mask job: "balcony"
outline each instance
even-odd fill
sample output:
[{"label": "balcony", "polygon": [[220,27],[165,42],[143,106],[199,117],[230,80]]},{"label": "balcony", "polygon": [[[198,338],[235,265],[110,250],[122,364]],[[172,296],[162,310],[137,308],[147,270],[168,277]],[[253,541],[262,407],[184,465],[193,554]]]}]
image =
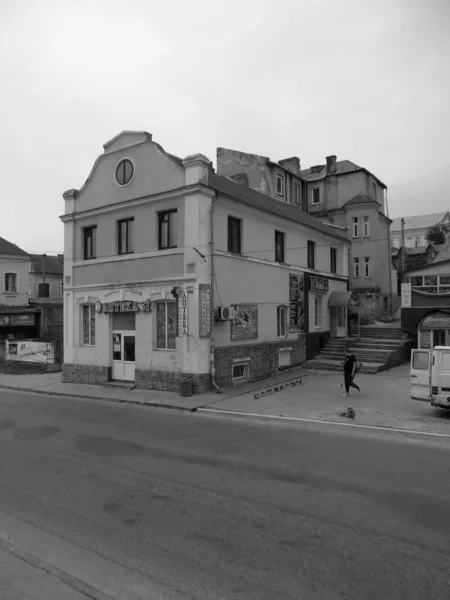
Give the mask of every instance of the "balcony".
[{"label": "balcony", "polygon": [[5,292],[0,294],[0,306],[29,306],[29,297],[28,293],[23,293]]}]

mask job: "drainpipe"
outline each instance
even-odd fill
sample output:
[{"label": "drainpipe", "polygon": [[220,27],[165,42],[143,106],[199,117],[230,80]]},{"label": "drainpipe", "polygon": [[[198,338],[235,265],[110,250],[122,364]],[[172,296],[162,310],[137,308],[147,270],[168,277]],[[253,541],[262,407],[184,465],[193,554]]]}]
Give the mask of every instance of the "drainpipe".
[{"label": "drainpipe", "polygon": [[[391,242],[390,223],[388,229],[388,246],[389,268],[389,295],[390,313],[391,321],[393,318],[393,308],[392,303],[393,305],[392,284],[392,259]],[[385,202],[386,210],[386,215],[389,219],[388,200],[388,193],[386,188]]]},{"label": "drainpipe", "polygon": [[222,391],[215,381],[214,343],[214,320],[215,316],[214,303],[214,286],[215,280],[214,257],[214,205],[217,200],[217,195],[216,193],[214,198],[213,198],[210,210],[210,285],[211,307],[211,322],[210,355],[210,359],[211,381],[214,388],[216,389],[217,393],[222,393]]}]

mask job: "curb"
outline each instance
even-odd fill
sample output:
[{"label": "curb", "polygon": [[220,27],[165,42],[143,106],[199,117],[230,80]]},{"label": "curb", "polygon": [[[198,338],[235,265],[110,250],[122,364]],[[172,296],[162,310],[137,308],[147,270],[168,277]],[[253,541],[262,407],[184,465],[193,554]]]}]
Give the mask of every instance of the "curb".
[{"label": "curb", "polygon": [[8,537],[2,535],[0,538],[0,549],[17,559],[23,561],[31,567],[54,577],[70,588],[80,593],[93,600],[114,600],[111,596],[71,575],[55,566],[47,562],[40,559],[20,548]]},{"label": "curb", "polygon": [[288,417],[281,415],[268,415],[227,410],[228,409],[200,408],[196,412],[203,413],[214,413],[217,415],[221,415],[248,418],[258,418],[268,420],[275,420],[308,423],[339,426],[373,430],[374,431],[380,431],[419,435],[433,437],[450,439],[450,434],[444,434],[396,428],[392,427],[357,424],[352,422],[344,422],[302,418],[298,417]]},{"label": "curb", "polygon": [[7,386],[1,385],[0,389],[3,389],[18,392],[24,392],[32,394],[37,394],[51,396],[82,399],[102,401],[111,403],[126,404],[133,406],[141,406],[161,408],[186,412],[195,412],[199,409],[196,407],[190,408],[179,406],[174,406],[161,403],[144,401],[142,402],[121,399],[109,398],[87,395],[80,395],[61,392],[46,391],[26,388],[19,388],[11,386]]}]

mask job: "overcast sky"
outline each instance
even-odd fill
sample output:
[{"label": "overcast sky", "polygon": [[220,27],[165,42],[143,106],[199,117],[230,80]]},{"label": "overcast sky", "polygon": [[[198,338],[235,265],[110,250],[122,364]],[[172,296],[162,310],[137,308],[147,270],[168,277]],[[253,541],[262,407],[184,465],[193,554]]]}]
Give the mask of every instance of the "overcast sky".
[{"label": "overcast sky", "polygon": [[0,154],[1,206],[0,235],[31,252],[62,252],[64,231],[59,217],[64,211],[63,191],[82,186],[105,142],[124,129],[146,130],[168,151],[182,157],[200,151],[214,161],[217,145],[264,155],[274,160],[299,155],[302,168],[325,162],[325,155],[335,154],[365,167],[388,185],[390,217],[450,210],[450,78],[448,64],[450,53],[450,2],[446,0],[276,0],[229,0],[220,3],[213,0],[120,0],[0,0]]}]

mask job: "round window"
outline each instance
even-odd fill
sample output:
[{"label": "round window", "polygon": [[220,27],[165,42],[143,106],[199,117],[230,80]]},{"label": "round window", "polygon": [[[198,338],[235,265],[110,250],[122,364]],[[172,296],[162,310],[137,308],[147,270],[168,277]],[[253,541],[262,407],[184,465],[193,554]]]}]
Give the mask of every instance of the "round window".
[{"label": "round window", "polygon": [[132,162],[128,159],[123,159],[118,163],[116,170],[116,180],[118,184],[123,186],[128,184],[131,180],[133,176],[134,171],[134,167]]}]

